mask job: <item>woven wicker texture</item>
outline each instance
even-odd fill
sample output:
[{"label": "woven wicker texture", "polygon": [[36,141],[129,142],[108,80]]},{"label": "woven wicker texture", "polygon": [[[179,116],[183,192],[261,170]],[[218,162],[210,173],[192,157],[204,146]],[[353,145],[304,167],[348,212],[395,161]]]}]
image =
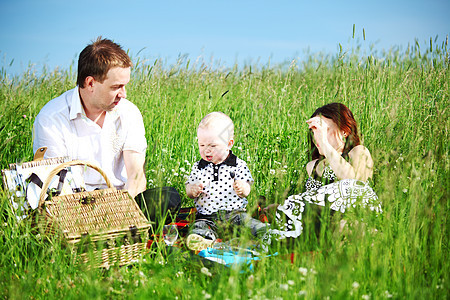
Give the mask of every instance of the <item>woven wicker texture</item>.
[{"label": "woven wicker texture", "polygon": [[108,249],[104,249],[90,253],[83,253],[76,256],[76,263],[88,264],[93,261],[96,262],[96,267],[107,267],[116,263],[120,265],[126,265],[131,263],[139,259],[142,253],[146,247],[146,243],[137,243],[130,245],[125,245],[118,247]]},{"label": "woven wicker texture", "polygon": [[130,227],[143,228],[141,227],[149,228],[150,226],[142,212],[138,207],[135,201],[129,195],[127,191],[119,191],[112,188],[108,189],[89,192],[82,192],[74,194],[54,197],[49,201],[44,202],[47,215],[54,222],[58,223],[59,228],[67,239],[77,239],[84,235],[88,234],[94,237],[95,235],[112,234],[130,229]]}]

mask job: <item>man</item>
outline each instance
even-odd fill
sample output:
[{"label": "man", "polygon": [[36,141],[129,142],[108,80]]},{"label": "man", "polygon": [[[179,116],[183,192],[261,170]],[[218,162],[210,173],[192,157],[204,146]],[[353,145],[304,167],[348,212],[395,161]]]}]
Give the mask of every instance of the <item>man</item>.
[{"label": "man", "polygon": [[[145,153],[147,145],[145,135],[145,130],[141,113],[136,106],[126,99],[126,91],[125,86],[129,82],[132,63],[130,58],[120,46],[110,40],[99,38],[88,46],[80,53],[78,64],[77,86],[47,103],[42,109],[36,118],[33,131],[33,152],[44,146],[48,148],[45,157],[60,157],[67,156],[73,159],[78,159],[95,163],[103,170],[116,188],[121,189],[127,189],[132,197],[146,189],[146,180],[144,172]],[[87,169],[84,176],[85,182],[88,190],[106,187],[102,176],[95,170]]]}]

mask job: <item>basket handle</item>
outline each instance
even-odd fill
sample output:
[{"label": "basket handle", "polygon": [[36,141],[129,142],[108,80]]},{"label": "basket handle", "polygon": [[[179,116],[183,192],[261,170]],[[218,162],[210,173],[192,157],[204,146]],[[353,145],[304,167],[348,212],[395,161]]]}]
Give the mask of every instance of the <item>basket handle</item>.
[{"label": "basket handle", "polygon": [[80,160],[74,160],[72,161],[71,161],[60,164],[52,170],[49,174],[42,187],[41,194],[40,192],[39,202],[38,206],[41,207],[43,204],[45,200],[45,196],[46,194],[52,179],[55,176],[62,170],[67,167],[78,165],[82,165],[87,166],[99,172],[105,180],[106,183],[109,188],[114,188],[114,187],[104,171],[102,170],[97,166],[89,162]]}]

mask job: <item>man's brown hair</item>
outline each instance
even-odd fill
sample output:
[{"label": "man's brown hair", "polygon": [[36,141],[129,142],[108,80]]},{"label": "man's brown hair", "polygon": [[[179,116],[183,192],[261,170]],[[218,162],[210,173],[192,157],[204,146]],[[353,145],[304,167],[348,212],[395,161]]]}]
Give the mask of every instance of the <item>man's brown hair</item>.
[{"label": "man's brown hair", "polygon": [[78,60],[78,67],[77,84],[80,88],[84,88],[85,79],[89,76],[93,76],[96,81],[103,82],[106,78],[107,73],[111,68],[118,67],[127,68],[132,66],[131,60],[127,53],[121,48],[121,46],[108,39],[104,39],[100,36],[94,41],[83,49]]}]

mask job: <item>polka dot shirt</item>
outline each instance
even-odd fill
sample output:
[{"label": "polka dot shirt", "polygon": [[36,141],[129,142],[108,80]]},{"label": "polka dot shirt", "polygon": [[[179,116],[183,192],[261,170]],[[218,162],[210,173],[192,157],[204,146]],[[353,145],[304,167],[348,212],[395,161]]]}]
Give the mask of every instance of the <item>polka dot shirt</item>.
[{"label": "polka dot shirt", "polygon": [[[239,198],[233,188],[233,184],[234,180],[242,180],[252,184],[254,181],[248,168],[246,163],[237,157],[230,151],[230,154],[226,160],[220,164],[216,165],[202,159],[194,164],[186,184],[202,183],[204,187],[203,192],[199,197],[195,199],[195,203],[198,213],[208,215],[216,212],[220,210],[232,211],[233,210],[245,210],[247,203],[247,198]],[[232,177],[234,174],[234,179]]]}]

